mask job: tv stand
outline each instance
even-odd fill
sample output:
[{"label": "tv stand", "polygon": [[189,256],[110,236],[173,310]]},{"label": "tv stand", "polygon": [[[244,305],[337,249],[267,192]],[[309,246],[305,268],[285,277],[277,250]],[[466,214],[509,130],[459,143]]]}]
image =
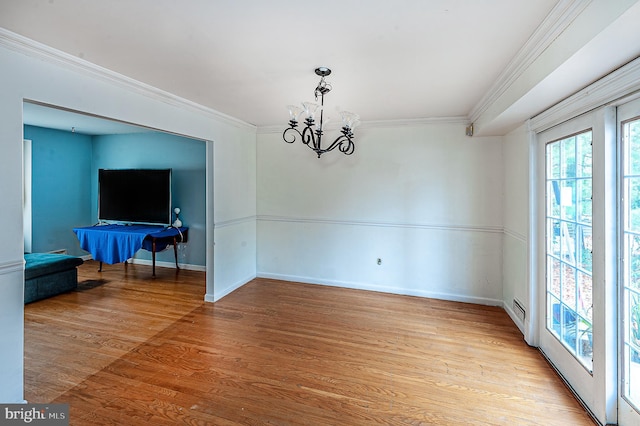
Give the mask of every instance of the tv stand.
[{"label": "tv stand", "polygon": [[179,269],[177,258],[177,244],[188,240],[188,227],[177,228],[154,225],[121,225],[111,224],[77,228],[72,229],[79,239],[81,249],[90,252],[93,259],[99,261],[101,272],[103,262],[108,264],[125,263],[141,248],[152,252],[152,273],[155,278],[155,270],[156,252],[166,249],[169,245],[173,245],[176,268]]}]

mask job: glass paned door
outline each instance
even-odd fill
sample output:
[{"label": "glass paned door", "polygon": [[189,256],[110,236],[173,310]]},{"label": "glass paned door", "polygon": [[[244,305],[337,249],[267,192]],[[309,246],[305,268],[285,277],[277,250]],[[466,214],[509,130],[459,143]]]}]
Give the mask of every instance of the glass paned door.
[{"label": "glass paned door", "polygon": [[[610,131],[605,131],[605,122],[615,125],[615,109],[604,107],[557,125],[537,134],[535,144],[535,199],[533,229],[536,268],[535,273],[536,281],[538,342],[540,349],[598,421],[604,424],[616,418],[615,395],[611,393],[616,384],[615,283],[608,263],[615,265],[615,243],[608,242],[616,215],[610,213],[612,204],[615,209],[615,141]],[[607,185],[610,180],[613,191]]]},{"label": "glass paned door", "polygon": [[623,392],[626,399],[637,409],[640,405],[640,117],[622,123],[621,129],[622,137],[622,214],[622,251],[623,257],[621,275],[622,279],[623,349]]},{"label": "glass paned door", "polygon": [[619,322],[619,347],[618,360],[620,382],[618,404],[618,424],[640,424],[640,100],[635,100],[618,107],[618,116],[619,170],[618,195],[619,211],[618,232],[620,261],[618,266],[619,296],[618,308]]},{"label": "glass paned door", "polygon": [[588,130],[546,144],[546,206],[545,210],[546,234],[546,328],[590,373],[593,369],[592,262],[592,131]]}]

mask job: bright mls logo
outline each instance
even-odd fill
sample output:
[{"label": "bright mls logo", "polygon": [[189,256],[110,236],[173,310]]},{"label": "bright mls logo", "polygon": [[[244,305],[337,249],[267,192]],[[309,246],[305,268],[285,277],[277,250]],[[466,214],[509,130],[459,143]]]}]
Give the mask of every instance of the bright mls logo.
[{"label": "bright mls logo", "polygon": [[20,425],[29,424],[41,426],[69,426],[69,404],[0,404],[0,426],[11,425]]}]

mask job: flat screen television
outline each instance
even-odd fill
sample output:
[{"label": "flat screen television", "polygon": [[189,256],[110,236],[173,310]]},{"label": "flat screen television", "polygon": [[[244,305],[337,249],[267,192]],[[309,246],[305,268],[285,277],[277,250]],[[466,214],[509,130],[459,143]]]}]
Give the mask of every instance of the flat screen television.
[{"label": "flat screen television", "polygon": [[98,169],[98,220],[108,222],[170,225],[172,221],[171,169]]}]

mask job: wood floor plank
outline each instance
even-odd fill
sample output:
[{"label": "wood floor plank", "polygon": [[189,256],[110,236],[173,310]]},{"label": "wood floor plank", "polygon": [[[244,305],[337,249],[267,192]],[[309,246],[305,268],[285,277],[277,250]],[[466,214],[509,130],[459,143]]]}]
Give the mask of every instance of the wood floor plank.
[{"label": "wood floor plank", "polygon": [[254,280],[214,304],[204,302],[204,273],[158,268],[152,280],[150,267],[142,265],[108,265],[99,273],[96,262],[87,262],[79,268],[79,290],[25,306],[25,398],[31,402],[70,403],[71,425],[164,425],[185,424],[218,425],[404,425],[408,424],[461,425],[590,425],[594,423],[537,350],[527,346],[517,328],[501,308],[264,279]]}]

